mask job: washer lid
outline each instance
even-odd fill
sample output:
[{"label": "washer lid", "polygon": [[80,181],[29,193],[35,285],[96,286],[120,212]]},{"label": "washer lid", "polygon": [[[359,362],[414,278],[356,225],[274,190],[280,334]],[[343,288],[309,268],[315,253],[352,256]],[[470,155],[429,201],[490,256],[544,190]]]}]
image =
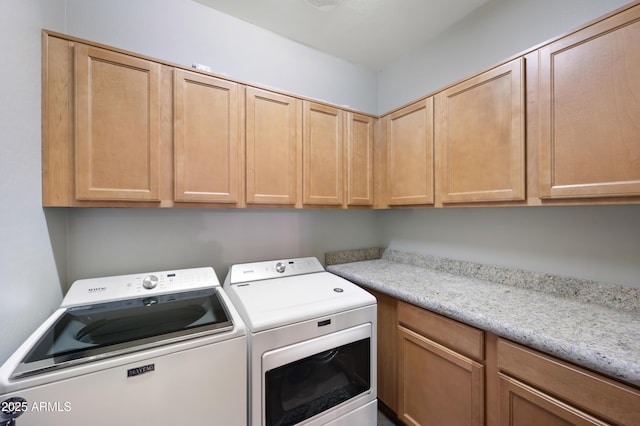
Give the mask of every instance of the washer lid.
[{"label": "washer lid", "polygon": [[61,368],[124,354],[212,334],[225,332],[233,329],[233,322],[222,299],[219,286],[210,288],[185,292],[72,307],[59,310],[56,320],[39,338],[33,345],[12,374],[11,380]]},{"label": "washer lid", "polygon": [[375,297],[356,285],[329,272],[318,272],[314,273],[231,285],[225,289],[247,325],[252,332],[257,332],[305,320],[327,316],[337,313],[377,303]]}]

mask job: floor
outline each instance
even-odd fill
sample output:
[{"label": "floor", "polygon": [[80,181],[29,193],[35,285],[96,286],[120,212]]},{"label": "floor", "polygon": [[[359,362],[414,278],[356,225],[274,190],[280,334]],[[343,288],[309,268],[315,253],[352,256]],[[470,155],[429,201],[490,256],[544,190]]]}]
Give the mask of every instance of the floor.
[{"label": "floor", "polygon": [[382,411],[378,410],[378,413],[377,426],[396,426],[397,424],[388,418]]}]

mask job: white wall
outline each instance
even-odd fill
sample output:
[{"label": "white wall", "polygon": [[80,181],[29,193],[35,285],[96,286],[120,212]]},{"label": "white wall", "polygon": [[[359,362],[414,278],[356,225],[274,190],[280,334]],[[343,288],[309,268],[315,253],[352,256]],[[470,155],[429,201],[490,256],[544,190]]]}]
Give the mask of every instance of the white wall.
[{"label": "white wall", "polygon": [[376,212],[321,209],[313,210],[199,209],[76,209],[70,212],[69,227],[69,283],[80,278],[165,269],[204,266],[213,266],[222,282],[230,265],[236,263],[294,257],[316,256],[324,263],[324,252],[335,250],[371,247],[377,246]]},{"label": "white wall", "polygon": [[402,250],[450,258],[586,279],[640,288],[640,205],[622,206],[589,206],[486,208],[418,209],[380,212],[381,230],[381,246]]},{"label": "white wall", "polygon": [[190,66],[195,62],[211,66],[213,72],[226,74],[234,78],[341,105],[347,105],[364,112],[377,113],[377,76],[375,72],[310,48],[219,12],[191,0],[67,0],[67,33],[79,37],[151,56],[185,66]]},{"label": "white wall", "polygon": [[[64,21],[63,0],[2,0],[0,4],[0,51],[3,59],[0,71],[0,221],[0,363],[59,305],[61,296],[60,281],[56,264],[57,260],[64,276],[65,254],[64,244],[65,224],[65,211],[52,212],[45,217],[41,201],[41,153],[40,62],[41,30],[43,26],[61,29]],[[58,259],[54,258],[54,248],[57,253]],[[52,226],[51,236],[48,226]]]},{"label": "white wall", "polygon": [[592,20],[629,2],[624,0],[494,0],[481,7],[417,51],[399,60],[382,70],[379,75],[379,113],[383,114],[402,105],[496,64],[512,56],[555,37],[566,33]]}]

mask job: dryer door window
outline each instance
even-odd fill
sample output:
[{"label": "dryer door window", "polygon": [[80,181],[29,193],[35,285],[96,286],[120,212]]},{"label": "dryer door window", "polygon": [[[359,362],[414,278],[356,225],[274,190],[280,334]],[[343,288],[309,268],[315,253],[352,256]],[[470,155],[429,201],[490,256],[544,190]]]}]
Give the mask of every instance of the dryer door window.
[{"label": "dryer door window", "polygon": [[[266,371],[264,375],[265,397],[264,401],[266,425],[271,426],[293,425],[326,411],[370,390],[372,377],[371,366],[371,337],[367,337],[347,343],[340,342],[331,347],[300,358],[295,355],[303,352],[300,344],[290,350],[293,358],[284,364]],[[319,339],[315,343],[322,342],[325,347],[335,336],[329,335]],[[286,355],[286,347],[278,351],[280,356]]]}]

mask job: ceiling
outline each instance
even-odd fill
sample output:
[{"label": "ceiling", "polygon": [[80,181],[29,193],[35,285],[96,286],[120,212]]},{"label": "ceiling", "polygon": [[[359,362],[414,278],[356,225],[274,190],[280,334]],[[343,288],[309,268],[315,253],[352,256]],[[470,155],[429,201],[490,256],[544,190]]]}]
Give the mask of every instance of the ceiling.
[{"label": "ceiling", "polygon": [[490,0],[194,0],[200,3],[237,18],[332,55],[372,69],[379,70],[404,54],[418,49],[432,38]]}]

